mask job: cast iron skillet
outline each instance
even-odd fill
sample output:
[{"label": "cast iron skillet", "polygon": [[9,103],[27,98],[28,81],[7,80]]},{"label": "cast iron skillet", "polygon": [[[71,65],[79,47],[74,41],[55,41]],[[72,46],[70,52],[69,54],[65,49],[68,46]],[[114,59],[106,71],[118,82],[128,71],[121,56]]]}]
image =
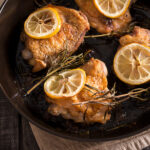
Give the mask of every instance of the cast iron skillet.
[{"label": "cast iron skillet", "polygon": [[[23,23],[25,19],[29,13],[36,9],[33,0],[27,0],[23,1],[21,0],[9,0],[0,17],[0,34],[1,38],[0,43],[0,74],[1,72],[0,83],[1,87],[8,98],[10,102],[23,116],[34,124],[48,132],[59,136],[71,139],[89,141],[102,141],[118,139],[133,135],[145,130],[150,127],[150,102],[139,102],[133,99],[130,100],[117,107],[112,112],[112,116],[110,121],[103,125],[96,123],[91,125],[79,124],[75,123],[72,121],[63,119],[61,116],[57,117],[51,116],[46,112],[48,105],[44,99],[42,88],[40,87],[33,92],[30,96],[25,96],[25,92],[31,87],[32,83],[31,81],[43,73],[32,74],[30,66],[22,59],[20,54],[24,46],[20,41],[20,34],[23,28]],[[119,93],[123,93],[128,91],[134,88],[126,85],[117,79],[112,69],[112,62],[118,46],[118,38],[101,38],[99,39],[86,39],[84,43],[80,47],[78,52],[84,51],[88,48],[93,49],[95,57],[100,59],[104,61],[108,68],[109,74],[108,79],[109,85],[110,89],[116,81],[117,85],[117,89]],[[132,7],[131,12],[133,17],[138,23],[138,25],[148,28],[150,27],[150,6],[147,0],[140,0]],[[66,5],[78,9],[73,0],[68,2],[64,0],[63,4],[56,1],[61,5]],[[97,32],[92,28],[88,34],[97,34]],[[148,87],[150,84],[147,84],[139,87]],[[148,94],[142,96],[150,97]]]}]

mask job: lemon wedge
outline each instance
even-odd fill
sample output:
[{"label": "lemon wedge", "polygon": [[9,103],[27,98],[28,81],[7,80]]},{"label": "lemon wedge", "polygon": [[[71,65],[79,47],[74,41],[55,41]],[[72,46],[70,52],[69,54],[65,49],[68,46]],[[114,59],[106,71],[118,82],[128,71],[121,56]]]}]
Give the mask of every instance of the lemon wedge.
[{"label": "lemon wedge", "polygon": [[37,39],[42,39],[49,38],[53,36],[58,33],[61,27],[61,20],[59,14],[55,8],[47,7],[39,9],[38,10],[29,15],[29,16],[26,20],[24,24],[24,29],[26,34],[31,37]]},{"label": "lemon wedge", "polygon": [[86,74],[84,70],[82,69],[74,69],[70,70],[64,71],[56,75],[52,76],[48,79],[47,80],[44,84],[44,90],[47,96],[54,99],[58,99],[66,97],[71,97],[77,94],[81,91],[84,86],[86,79]]},{"label": "lemon wedge", "polygon": [[139,85],[148,82],[150,79],[150,47],[136,43],[132,43],[123,47],[116,53],[113,64],[114,70],[118,78],[122,81],[128,84],[133,85]]},{"label": "lemon wedge", "polygon": [[132,0],[93,0],[94,3],[99,12],[103,14],[105,16],[111,18],[117,18],[124,14],[127,10],[131,1]]}]

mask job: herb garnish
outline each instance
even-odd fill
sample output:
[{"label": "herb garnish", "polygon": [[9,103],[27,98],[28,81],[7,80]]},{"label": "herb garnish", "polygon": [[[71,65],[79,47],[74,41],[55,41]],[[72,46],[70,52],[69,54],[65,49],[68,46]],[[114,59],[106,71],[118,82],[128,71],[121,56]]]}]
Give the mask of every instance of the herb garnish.
[{"label": "herb garnish", "polygon": [[113,37],[114,36],[119,37],[132,32],[132,31],[134,27],[134,26],[138,23],[134,21],[132,22],[125,28],[121,31],[113,31],[109,33],[96,35],[88,35],[84,37],[86,38],[93,38],[106,37]]},{"label": "herb garnish", "polygon": [[55,62],[54,64],[50,64],[53,66],[49,68],[46,75],[39,81],[29,90],[27,91],[27,95],[28,95],[41,84],[51,76],[56,73],[64,69],[73,68],[78,66],[84,64],[85,60],[86,60],[86,56],[90,53],[90,50],[88,51],[83,54],[83,53],[76,55],[74,55],[67,57],[68,55],[67,56],[66,51],[64,51],[58,55],[59,56],[55,59],[58,60],[58,59],[61,60],[58,64],[58,61],[57,63]]},{"label": "herb garnish", "polygon": [[[128,100],[130,99],[128,98],[134,98],[138,100],[145,101],[148,99],[146,98],[139,97],[141,96],[141,94],[149,92],[150,88],[149,87],[147,88],[136,88],[132,90],[127,93],[118,95],[116,95],[117,91],[116,92],[115,87],[116,85],[114,84],[113,88],[110,90],[103,92],[105,91],[99,91],[101,90],[97,89],[94,87],[88,85],[84,85],[87,87],[91,89],[91,90],[95,90],[96,91],[93,95],[93,99],[86,101],[75,103],[71,104],[73,105],[77,105],[92,104],[99,104],[107,106],[111,106],[112,107],[122,103],[123,102],[127,101]],[[109,100],[109,99],[113,101],[111,102],[104,102],[105,100]],[[100,95],[98,94],[103,93],[105,94]]]}]

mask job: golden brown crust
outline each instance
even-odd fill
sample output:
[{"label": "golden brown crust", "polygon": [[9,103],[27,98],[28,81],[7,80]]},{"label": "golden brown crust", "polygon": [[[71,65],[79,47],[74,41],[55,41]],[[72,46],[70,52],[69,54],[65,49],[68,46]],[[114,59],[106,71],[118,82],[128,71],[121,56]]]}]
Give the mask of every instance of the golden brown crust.
[{"label": "golden brown crust", "polygon": [[124,46],[128,44],[135,43],[143,44],[149,46],[150,46],[150,30],[146,29],[136,26],[135,26],[131,34],[128,34],[120,38],[119,43],[120,41],[121,46]]},{"label": "golden brown crust", "polygon": [[75,0],[78,5],[83,13],[86,15],[89,21],[90,25],[98,31],[98,32],[103,33],[108,33],[114,31],[120,31],[127,26],[130,21],[132,20],[131,16],[129,12],[129,10],[122,16],[118,18],[114,19],[111,19],[104,16],[98,11],[94,5],[92,0]]},{"label": "golden brown crust", "polygon": [[[74,96],[73,97],[56,100],[51,99],[47,97],[46,96],[46,100],[50,103],[54,103],[49,107],[48,111],[52,114],[55,115],[61,115],[65,118],[74,120],[76,122],[85,122],[90,123],[97,122],[104,123],[108,120],[110,119],[110,115],[108,114],[104,120],[104,117],[105,113],[108,109],[108,106],[106,106],[99,104],[88,104],[88,109],[87,109],[87,105],[81,105],[83,106],[77,105],[71,105],[74,103],[91,100],[93,99],[93,93],[92,93],[85,89],[84,88],[81,92]],[[107,70],[105,65],[102,61],[92,58],[91,60],[81,67],[81,68],[85,70],[87,76],[86,80],[86,84],[88,84],[101,90],[106,90],[107,92],[107,85],[106,70]],[[112,100],[106,100],[102,102],[109,102]],[[84,118],[84,114],[86,110],[86,112],[85,121]]]},{"label": "golden brown crust", "polygon": [[[50,57],[54,60],[60,52],[66,50],[68,51],[68,55],[70,55],[75,52],[83,41],[84,40],[84,36],[89,29],[89,24],[86,17],[82,12],[60,6],[52,6],[56,8],[60,15],[61,19],[61,23],[62,23],[60,31],[55,35],[52,37],[48,39],[39,40],[31,38],[26,35],[25,42],[26,47],[30,50],[32,54],[34,59],[37,59],[42,61],[47,64],[45,65],[50,65],[48,60],[46,60]],[[34,71],[37,71],[35,70],[37,69],[33,68]]]}]

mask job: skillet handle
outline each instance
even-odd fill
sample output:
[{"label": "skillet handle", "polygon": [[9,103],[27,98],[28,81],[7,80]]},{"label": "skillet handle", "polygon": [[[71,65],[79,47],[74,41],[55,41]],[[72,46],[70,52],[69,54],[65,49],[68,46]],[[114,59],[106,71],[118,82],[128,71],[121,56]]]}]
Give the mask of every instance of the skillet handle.
[{"label": "skillet handle", "polygon": [[8,1],[9,0],[0,0],[0,14],[1,14],[4,8]]}]

